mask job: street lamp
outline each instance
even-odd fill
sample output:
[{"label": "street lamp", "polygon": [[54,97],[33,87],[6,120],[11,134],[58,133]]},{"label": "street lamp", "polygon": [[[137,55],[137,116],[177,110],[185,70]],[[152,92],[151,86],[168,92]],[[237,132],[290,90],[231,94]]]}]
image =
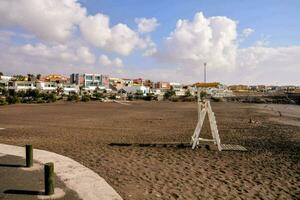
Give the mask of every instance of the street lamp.
[{"label": "street lamp", "polygon": [[206,83],[206,67],[207,63],[205,61],[204,63],[204,83]]}]

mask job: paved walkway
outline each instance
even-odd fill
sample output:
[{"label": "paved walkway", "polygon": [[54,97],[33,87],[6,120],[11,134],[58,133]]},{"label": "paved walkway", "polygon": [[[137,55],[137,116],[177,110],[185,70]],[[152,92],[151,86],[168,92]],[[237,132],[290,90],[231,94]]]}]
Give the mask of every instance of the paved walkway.
[{"label": "paved walkway", "polygon": [[[42,165],[38,170],[25,170],[23,169],[25,162],[25,160],[19,157],[14,156],[2,155],[0,158],[0,200],[33,200],[38,199],[38,195],[42,196],[44,193],[44,177]],[[55,187],[63,190],[65,194],[63,197],[56,199],[73,200],[78,200],[80,199],[77,194],[73,191],[67,188],[63,182],[57,177],[55,177]]]},{"label": "paved walkway", "polygon": [[[42,150],[34,149],[33,153],[35,161],[44,164],[48,162],[53,162],[56,175],[66,186],[68,189],[76,191],[80,199],[87,200],[122,200],[121,196],[101,177],[96,173],[84,166],[70,158],[54,153]],[[25,158],[25,148],[12,145],[0,144],[0,153],[2,154],[22,157]]]}]

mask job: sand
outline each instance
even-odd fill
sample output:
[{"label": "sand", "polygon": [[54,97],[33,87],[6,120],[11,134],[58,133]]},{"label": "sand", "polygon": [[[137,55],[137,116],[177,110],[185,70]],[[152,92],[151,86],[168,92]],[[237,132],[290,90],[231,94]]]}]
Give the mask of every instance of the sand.
[{"label": "sand", "polygon": [[[0,127],[6,129],[0,131],[0,143],[23,145],[31,142],[36,148],[52,151],[72,158],[93,170],[106,180],[124,199],[280,199],[300,199],[300,127],[284,124],[279,121],[270,120],[277,117],[268,112],[263,112],[261,106],[250,104],[224,103],[213,103],[212,107],[215,112],[221,139],[223,143],[239,144],[244,146],[250,151],[244,152],[221,152],[202,149],[192,150],[188,148],[183,149],[150,147],[114,147],[107,145],[112,142],[129,142],[138,143],[161,142],[189,142],[197,121],[196,103],[162,102],[132,102],[130,106],[113,103],[90,102],[86,103],[63,103],[32,105],[16,105],[0,107]],[[257,123],[249,123],[250,116]],[[207,123],[203,131],[208,132]]]}]

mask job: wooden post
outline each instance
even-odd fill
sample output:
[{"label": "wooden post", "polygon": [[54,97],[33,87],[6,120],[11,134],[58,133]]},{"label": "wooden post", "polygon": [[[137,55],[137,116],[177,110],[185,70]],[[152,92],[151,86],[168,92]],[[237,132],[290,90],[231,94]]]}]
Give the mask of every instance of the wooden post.
[{"label": "wooden post", "polygon": [[44,166],[44,173],[45,189],[45,195],[50,195],[54,194],[55,181],[54,172],[54,163],[50,162],[51,163],[46,163]]},{"label": "wooden post", "polygon": [[26,150],[26,167],[32,167],[33,165],[33,149],[32,145],[27,145],[25,146]]}]

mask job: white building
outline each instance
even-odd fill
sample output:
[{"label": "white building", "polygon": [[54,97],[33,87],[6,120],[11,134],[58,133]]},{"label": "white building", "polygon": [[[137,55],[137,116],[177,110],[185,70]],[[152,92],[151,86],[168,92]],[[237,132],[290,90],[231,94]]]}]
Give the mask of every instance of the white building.
[{"label": "white building", "polygon": [[186,90],[182,88],[175,90],[175,95],[178,96],[185,96],[186,92]]},{"label": "white building", "polygon": [[225,97],[229,97],[234,96],[233,92],[231,90],[219,88],[210,88],[205,91],[213,97],[218,97],[216,98]]},{"label": "white building", "polygon": [[13,78],[11,76],[0,76],[0,87],[8,89],[8,85],[9,81]]},{"label": "white building", "polygon": [[170,87],[171,85],[172,89],[176,91],[177,90],[178,90],[182,89],[183,85],[181,83],[171,82],[170,83]]},{"label": "white building", "polygon": [[143,94],[143,96],[145,96],[149,93],[150,89],[150,88],[145,86],[141,86],[135,85],[137,86],[127,86],[122,88],[128,93],[130,93],[134,94],[139,92]]},{"label": "white building", "polygon": [[36,83],[33,81],[12,81],[8,83],[10,84],[9,85],[8,88],[11,89],[15,90],[16,91],[25,90],[32,89],[36,89]]},{"label": "white building", "polygon": [[108,76],[103,75],[99,74],[83,74],[83,89],[89,91],[93,91],[98,88],[99,89],[103,90],[109,88],[109,80]]},{"label": "white building", "polygon": [[57,83],[53,82],[37,82],[36,84],[36,88],[42,91],[48,92],[55,91],[56,91],[58,86]]},{"label": "white building", "polygon": [[6,76],[2,75],[1,77],[0,75],[0,80],[7,81],[11,80],[13,77],[9,76]]},{"label": "white building", "polygon": [[67,95],[71,93],[79,93],[79,86],[74,84],[63,84],[62,86],[64,93],[65,94]]},{"label": "white building", "polygon": [[164,95],[165,92],[161,91],[160,89],[154,88],[155,89],[150,89],[150,93],[153,93],[155,95]]}]

